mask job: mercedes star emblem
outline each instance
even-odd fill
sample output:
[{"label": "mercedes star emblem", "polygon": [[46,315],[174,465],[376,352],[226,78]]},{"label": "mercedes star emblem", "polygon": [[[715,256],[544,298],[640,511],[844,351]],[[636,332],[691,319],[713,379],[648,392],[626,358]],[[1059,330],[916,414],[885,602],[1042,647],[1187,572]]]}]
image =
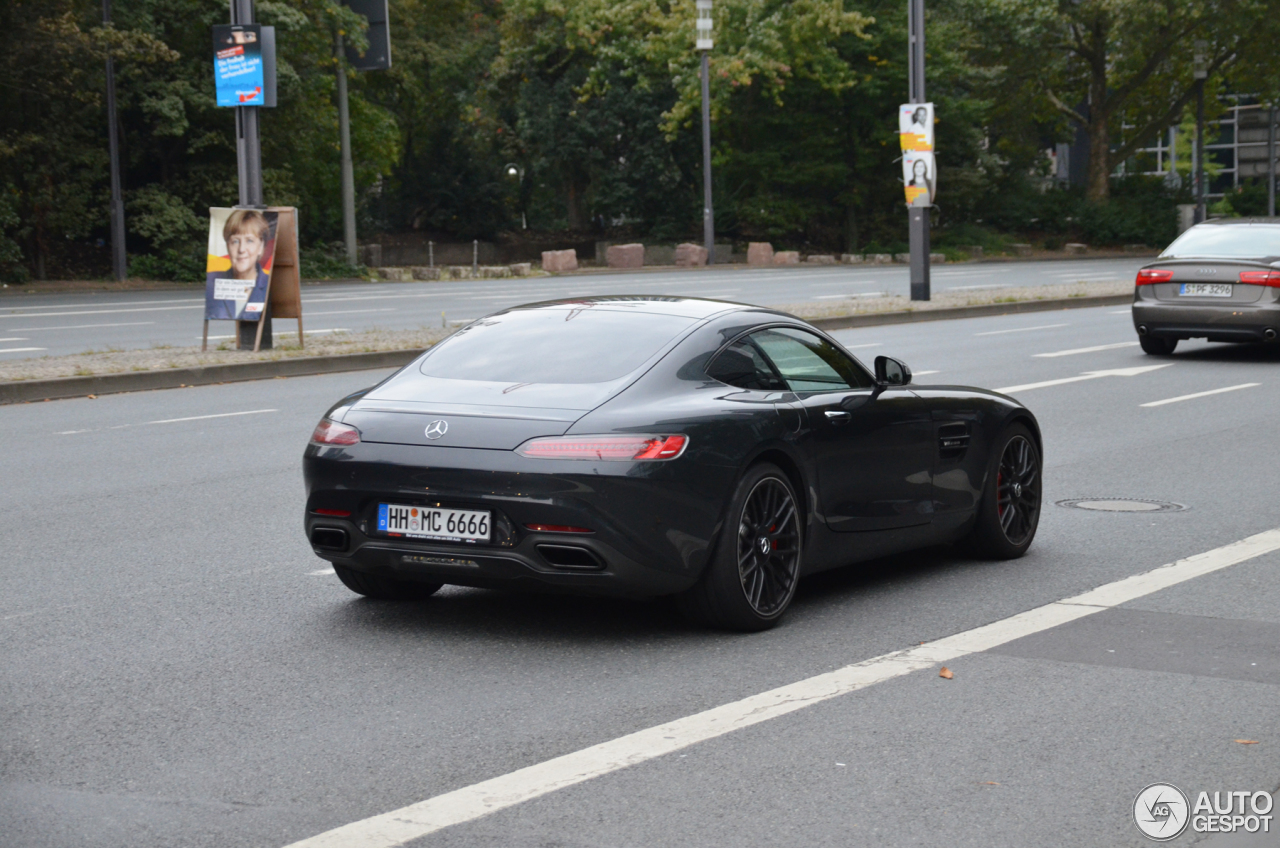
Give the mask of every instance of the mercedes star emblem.
[{"label": "mercedes star emblem", "polygon": [[425,428],[425,435],[428,440],[436,440],[444,436],[448,429],[448,425],[447,421],[441,420],[434,420]]}]

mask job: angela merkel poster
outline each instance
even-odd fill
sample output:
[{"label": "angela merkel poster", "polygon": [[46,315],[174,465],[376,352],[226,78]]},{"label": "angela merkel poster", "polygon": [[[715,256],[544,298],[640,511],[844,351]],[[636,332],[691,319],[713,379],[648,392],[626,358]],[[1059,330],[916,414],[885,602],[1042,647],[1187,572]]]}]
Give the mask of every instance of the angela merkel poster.
[{"label": "angela merkel poster", "polygon": [[278,212],[223,208],[211,208],[211,222],[208,243],[205,320],[230,320],[259,321],[265,312],[278,226]]}]

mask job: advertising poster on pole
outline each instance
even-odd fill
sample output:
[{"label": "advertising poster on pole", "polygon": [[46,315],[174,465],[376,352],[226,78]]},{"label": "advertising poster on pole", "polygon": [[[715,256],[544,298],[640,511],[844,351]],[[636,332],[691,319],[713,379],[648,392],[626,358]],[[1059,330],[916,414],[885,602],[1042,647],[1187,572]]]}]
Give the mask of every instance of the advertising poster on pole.
[{"label": "advertising poster on pole", "polygon": [[267,302],[276,243],[278,212],[247,209],[212,208],[207,261],[205,320],[257,321],[262,318]]},{"label": "advertising poster on pole", "polygon": [[923,104],[904,104],[899,107],[899,127],[900,147],[903,152],[911,151],[930,152],[934,151],[934,106],[931,102]]},{"label": "advertising poster on pole", "polygon": [[932,206],[936,193],[936,175],[934,154],[929,152],[906,151],[903,156],[903,176],[907,206],[924,207]]},{"label": "advertising poster on pole", "polygon": [[220,107],[261,106],[265,104],[261,27],[255,24],[247,25],[218,25],[213,27],[216,103]]}]

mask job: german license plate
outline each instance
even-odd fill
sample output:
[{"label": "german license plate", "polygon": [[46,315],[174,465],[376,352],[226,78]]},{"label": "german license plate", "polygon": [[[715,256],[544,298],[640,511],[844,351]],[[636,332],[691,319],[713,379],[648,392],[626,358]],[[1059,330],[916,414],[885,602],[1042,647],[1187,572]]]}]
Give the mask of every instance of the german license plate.
[{"label": "german license plate", "polygon": [[1182,283],[1179,292],[1180,296],[1227,297],[1232,296],[1233,290],[1232,284],[1214,283]]},{"label": "german license plate", "polygon": [[473,543],[490,540],[491,517],[488,511],[433,508],[382,503],[378,510],[378,531],[390,535],[444,541]]}]

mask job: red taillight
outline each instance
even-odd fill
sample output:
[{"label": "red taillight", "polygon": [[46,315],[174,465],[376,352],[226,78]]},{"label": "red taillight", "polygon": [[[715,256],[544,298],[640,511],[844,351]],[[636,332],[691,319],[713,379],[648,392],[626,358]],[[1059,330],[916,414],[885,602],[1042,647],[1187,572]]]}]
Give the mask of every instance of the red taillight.
[{"label": "red taillight", "polygon": [[1274,270],[1260,270],[1258,271],[1241,271],[1239,274],[1239,282],[1248,284],[1275,287],[1280,287],[1280,271]]},{"label": "red taillight", "polygon": [[356,428],[335,422],[326,418],[320,421],[311,435],[311,443],[319,445],[329,445],[348,446],[360,443],[360,434]]},{"label": "red taillight", "polygon": [[524,457],[550,459],[580,459],[615,461],[641,461],[674,459],[682,454],[688,443],[688,437],[683,435],[659,436],[635,435],[606,435],[602,436],[574,436],[539,438],[531,440],[518,448],[516,452]]},{"label": "red taillight", "polygon": [[312,511],[318,515],[337,517],[348,517],[351,515],[351,511],[347,510],[331,509],[316,509]]},{"label": "red taillight", "polygon": [[1173,271],[1164,269],[1141,269],[1137,274],[1135,285],[1138,286],[1171,281],[1173,277]]},{"label": "red taillight", "polygon": [[575,533],[584,534],[595,532],[587,528],[563,525],[537,524],[525,524],[526,529],[536,532],[561,533]]}]

